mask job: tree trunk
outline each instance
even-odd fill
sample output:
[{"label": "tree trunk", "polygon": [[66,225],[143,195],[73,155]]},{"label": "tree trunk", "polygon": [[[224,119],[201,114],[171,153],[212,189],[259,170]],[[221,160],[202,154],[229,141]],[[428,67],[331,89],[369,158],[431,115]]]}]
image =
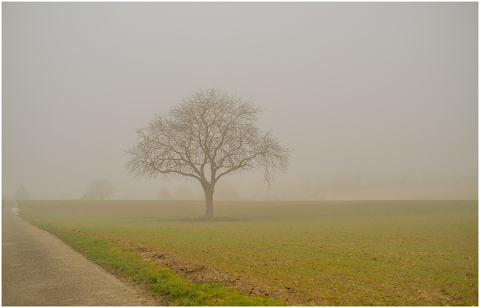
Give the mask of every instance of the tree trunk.
[{"label": "tree trunk", "polygon": [[205,191],[206,203],[206,208],[205,217],[213,217],[213,192],[214,194],[213,188]]}]

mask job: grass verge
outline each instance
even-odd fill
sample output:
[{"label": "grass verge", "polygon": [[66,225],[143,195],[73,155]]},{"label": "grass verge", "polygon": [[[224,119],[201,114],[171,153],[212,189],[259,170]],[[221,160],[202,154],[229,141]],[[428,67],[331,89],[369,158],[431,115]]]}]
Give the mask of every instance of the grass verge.
[{"label": "grass verge", "polygon": [[167,295],[173,304],[184,306],[276,306],[285,305],[284,301],[263,297],[248,296],[241,294],[233,288],[223,287],[213,283],[204,284],[192,283],[176,275],[168,268],[157,267],[152,261],[145,260],[137,253],[116,243],[96,238],[83,234],[56,228],[40,221],[28,215],[28,209],[24,208],[20,215],[27,221],[55,235],[75,249],[117,276],[126,277],[139,284],[145,284],[155,294]]}]

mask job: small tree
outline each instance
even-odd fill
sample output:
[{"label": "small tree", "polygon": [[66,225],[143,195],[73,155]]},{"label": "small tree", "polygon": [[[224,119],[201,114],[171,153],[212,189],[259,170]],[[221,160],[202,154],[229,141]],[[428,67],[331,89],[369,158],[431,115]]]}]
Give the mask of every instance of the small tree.
[{"label": "small tree", "polygon": [[98,179],[96,179],[89,183],[87,187],[88,189],[87,193],[84,194],[82,199],[93,200],[102,200],[111,196],[114,190],[114,186],[111,183],[104,179],[96,178]]},{"label": "small tree", "polygon": [[30,198],[29,194],[27,190],[23,184],[22,183],[16,192],[15,196],[15,200],[29,200]]},{"label": "small tree", "polygon": [[157,199],[168,200],[172,200],[173,198],[173,197],[169,190],[165,189],[166,188],[161,188],[159,191],[157,198]]},{"label": "small tree", "polygon": [[215,185],[224,175],[260,168],[264,169],[264,179],[269,185],[274,175],[274,170],[286,171],[290,154],[290,150],[284,147],[280,143],[270,132],[262,133],[256,125],[261,110],[254,107],[250,100],[244,100],[236,95],[231,95],[216,89],[208,89],[195,92],[182,102],[171,109],[168,116],[157,116],[144,128],[137,130],[137,145],[125,151],[131,158],[126,164],[127,169],[136,176],[156,177],[160,175],[166,178],[173,176],[183,176],[199,181],[205,193],[206,205],[205,217],[213,217],[213,200]]}]

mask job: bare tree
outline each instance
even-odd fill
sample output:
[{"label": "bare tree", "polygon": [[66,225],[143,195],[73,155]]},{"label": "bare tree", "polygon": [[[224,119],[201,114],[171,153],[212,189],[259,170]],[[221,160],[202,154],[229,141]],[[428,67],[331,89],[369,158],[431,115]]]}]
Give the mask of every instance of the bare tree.
[{"label": "bare tree", "polygon": [[30,198],[30,196],[27,190],[23,184],[22,183],[16,192],[15,196],[15,200],[29,200]]},{"label": "bare tree", "polygon": [[84,194],[82,199],[93,200],[102,200],[111,196],[114,190],[114,187],[108,180],[98,178],[89,183],[87,187],[88,189],[87,193]]},{"label": "bare tree", "polygon": [[158,199],[168,200],[172,200],[173,198],[172,193],[171,195],[170,191],[165,188],[161,188],[159,191],[157,198]]},{"label": "bare tree", "polygon": [[152,121],[145,127],[137,130],[137,145],[125,151],[132,158],[126,164],[127,169],[136,176],[156,177],[161,174],[165,179],[171,176],[184,176],[199,181],[204,191],[206,200],[206,217],[213,217],[213,198],[215,185],[224,175],[260,168],[264,169],[264,179],[269,186],[274,177],[274,170],[286,171],[290,154],[290,150],[282,146],[277,138],[273,137],[270,131],[265,133],[261,132],[256,125],[261,109],[254,107],[251,100],[244,100],[236,95],[231,95],[217,89],[208,89],[195,92],[171,109],[168,115],[156,115]]}]

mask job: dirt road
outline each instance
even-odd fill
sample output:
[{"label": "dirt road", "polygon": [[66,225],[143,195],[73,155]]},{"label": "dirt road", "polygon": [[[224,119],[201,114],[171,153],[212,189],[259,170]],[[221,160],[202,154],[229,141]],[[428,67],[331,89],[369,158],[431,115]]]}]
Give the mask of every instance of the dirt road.
[{"label": "dirt road", "polygon": [[26,306],[30,305],[41,306],[131,306],[154,305],[153,300],[139,289],[135,288],[124,283],[78,253],[54,236],[26,222],[11,209],[16,207],[16,202],[10,202],[2,210],[2,306]]}]

